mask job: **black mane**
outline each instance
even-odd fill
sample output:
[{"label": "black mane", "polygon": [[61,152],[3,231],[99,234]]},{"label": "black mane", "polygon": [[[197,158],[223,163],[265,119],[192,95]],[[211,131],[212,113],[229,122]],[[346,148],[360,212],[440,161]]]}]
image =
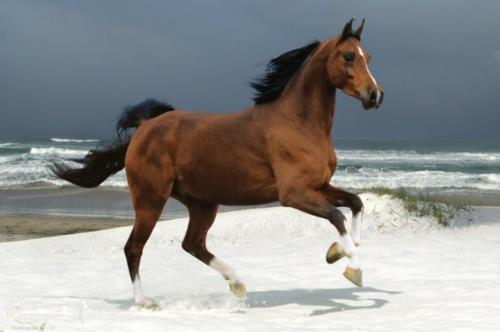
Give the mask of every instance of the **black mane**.
[{"label": "black mane", "polygon": [[271,60],[266,67],[265,74],[249,84],[256,90],[253,99],[256,105],[270,102],[279,98],[283,90],[289,81],[299,69],[310,54],[319,46],[320,42],[316,40],[306,46],[289,51]]}]

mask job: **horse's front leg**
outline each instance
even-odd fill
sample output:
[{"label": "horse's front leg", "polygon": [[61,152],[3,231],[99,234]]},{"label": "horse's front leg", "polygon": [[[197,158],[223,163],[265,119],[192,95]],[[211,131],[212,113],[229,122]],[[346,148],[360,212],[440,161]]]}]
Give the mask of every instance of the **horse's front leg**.
[{"label": "horse's front leg", "polygon": [[361,241],[362,226],[363,210],[363,204],[359,196],[355,194],[350,193],[344,190],[328,185],[324,190],[325,197],[327,198],[330,203],[338,207],[347,207],[351,210],[352,214],[352,221],[350,234],[356,247],[359,246]]},{"label": "horse's front leg", "polygon": [[345,256],[349,258],[349,263],[344,273],[345,277],[357,286],[362,287],[362,275],[360,267],[358,253],[351,236],[347,231],[345,227],[345,217],[341,211],[331,202],[332,196],[329,188],[325,188],[317,189],[307,185],[301,185],[297,183],[287,186],[283,186],[279,192],[279,198],[282,205],[295,208],[307,213],[329,220],[331,224],[335,226],[340,236],[339,242],[331,246],[327,254],[327,262],[332,263]]}]

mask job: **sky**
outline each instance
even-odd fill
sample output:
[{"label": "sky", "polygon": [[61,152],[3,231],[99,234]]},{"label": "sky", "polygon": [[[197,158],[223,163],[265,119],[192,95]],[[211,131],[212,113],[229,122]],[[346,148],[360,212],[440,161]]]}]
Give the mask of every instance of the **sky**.
[{"label": "sky", "polygon": [[151,97],[169,102],[178,108],[209,112],[236,112],[252,104],[249,81],[262,73],[268,60],[286,51],[303,45],[315,39],[324,40],[340,33],[346,21],[352,17],[367,20],[361,42],[372,55],[371,72],[385,90],[384,105],[376,112],[364,112],[359,101],[339,93],[332,137],[353,139],[500,141],[500,1],[423,0],[309,1],[260,0],[256,1],[221,0],[135,1],[128,0],[98,1],[44,1],[0,0],[0,139],[61,137],[84,138],[111,138],[114,132],[115,123],[123,107]]}]

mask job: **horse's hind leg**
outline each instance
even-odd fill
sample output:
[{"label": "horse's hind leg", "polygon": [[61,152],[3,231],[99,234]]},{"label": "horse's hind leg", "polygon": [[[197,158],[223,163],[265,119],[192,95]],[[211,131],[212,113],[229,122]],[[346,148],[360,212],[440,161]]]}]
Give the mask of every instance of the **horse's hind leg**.
[{"label": "horse's hind leg", "polygon": [[231,291],[238,297],[246,297],[246,288],[233,269],[215,256],[206,248],[206,239],[207,233],[214,221],[216,216],[218,206],[214,204],[199,202],[191,202],[185,203],[189,211],[190,218],[186,234],[182,244],[183,249],[201,261],[217,271],[227,280]]},{"label": "horse's hind leg", "polygon": [[164,205],[170,194],[172,184],[167,181],[160,190],[153,190],[154,186],[145,184],[145,182],[138,186],[131,182],[129,177],[129,185],[131,189],[133,203],[136,213],[135,222],[131,233],[124,249],[130,276],[133,284],[134,300],[137,305],[152,308],[156,307],[155,303],[145,297],[143,293],[139,273],[139,266],[144,246],[149,238],[157,221],[161,214]]},{"label": "horse's hind leg", "polygon": [[139,266],[144,246],[150,235],[161,213],[161,209],[144,209],[136,211],[136,220],[134,226],[124,249],[130,275],[133,285],[134,300],[135,304],[146,307],[153,307],[155,303],[145,298],[143,292],[139,274]]}]

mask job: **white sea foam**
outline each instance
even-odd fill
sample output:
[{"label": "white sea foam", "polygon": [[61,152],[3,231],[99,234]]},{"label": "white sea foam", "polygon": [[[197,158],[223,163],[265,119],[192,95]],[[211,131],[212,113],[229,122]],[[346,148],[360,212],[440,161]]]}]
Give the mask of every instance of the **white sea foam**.
[{"label": "white sea foam", "polygon": [[346,150],[340,149],[335,151],[340,161],[348,163],[374,162],[393,163],[409,163],[413,164],[442,163],[500,163],[500,153],[468,152],[444,152],[418,153],[414,151],[386,150]]},{"label": "white sea foam", "polygon": [[485,182],[487,183],[500,184],[500,174],[482,174],[478,176]]},{"label": "white sea foam", "polygon": [[89,150],[80,150],[70,149],[51,147],[44,148],[32,147],[30,150],[30,154],[37,155],[43,155],[64,156],[81,156],[85,155],[88,151]]},{"label": "white sea foam", "polygon": [[0,143],[0,148],[3,147],[5,147],[13,145],[15,143],[11,143],[7,142],[8,143]]},{"label": "white sea foam", "polygon": [[499,174],[480,174],[456,172],[434,171],[425,170],[423,171],[411,171],[413,172],[394,170],[396,171],[386,171],[370,168],[361,168],[359,172],[353,173],[342,171],[338,171],[332,179],[332,183],[339,187],[358,188],[383,187],[392,188],[404,187],[411,188],[464,188],[494,190],[500,190]]},{"label": "white sea foam", "polygon": [[[16,188],[37,187],[70,186],[71,184],[54,176],[47,167],[48,163],[43,161],[33,160],[27,160],[15,165],[3,165],[0,168],[0,188]],[[101,185],[105,187],[111,187],[122,188],[127,187],[127,184],[124,171],[123,170],[109,178]]]},{"label": "white sea foam", "polygon": [[53,142],[57,142],[62,143],[60,142],[69,143],[78,143],[93,142],[97,142],[101,141],[98,139],[78,139],[60,138],[51,138],[49,139]]},{"label": "white sea foam", "polygon": [[103,182],[102,186],[114,187],[121,188],[128,187],[124,169],[109,178],[105,181]]},{"label": "white sea foam", "polygon": [[4,156],[0,156],[0,164],[3,164],[8,163],[21,157],[18,155],[6,155]]}]

